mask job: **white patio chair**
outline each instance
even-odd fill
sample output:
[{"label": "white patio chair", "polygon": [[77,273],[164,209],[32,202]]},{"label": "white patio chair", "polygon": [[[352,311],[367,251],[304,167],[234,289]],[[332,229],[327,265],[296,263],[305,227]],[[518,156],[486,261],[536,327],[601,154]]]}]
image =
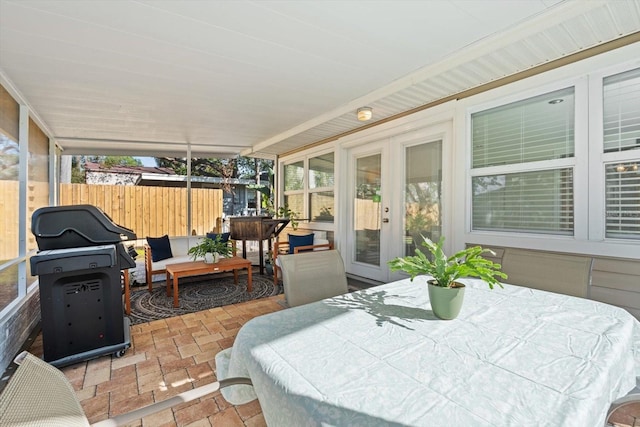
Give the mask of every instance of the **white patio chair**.
[{"label": "white patio chair", "polygon": [[252,385],[249,378],[231,378],[198,387],[167,399],[144,407],[94,424],[90,424],[75,393],[73,388],[61,371],[28,352],[23,352],[14,359],[19,366],[0,396],[0,424],[4,426],[36,427],[73,427],[77,426],[108,427],[123,426],[156,412],[199,398],[216,391],[220,388],[236,384]]},{"label": "white patio chair", "polygon": [[348,292],[347,282],[344,265],[341,255],[337,250],[323,250],[325,251],[305,252],[280,256],[285,296],[288,304],[292,307],[343,294]]}]

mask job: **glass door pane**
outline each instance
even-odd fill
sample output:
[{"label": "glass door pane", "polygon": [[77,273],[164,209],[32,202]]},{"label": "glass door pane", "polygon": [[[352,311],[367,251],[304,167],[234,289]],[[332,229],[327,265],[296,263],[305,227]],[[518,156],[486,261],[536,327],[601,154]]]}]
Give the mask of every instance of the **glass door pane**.
[{"label": "glass door pane", "polygon": [[354,261],[376,266],[380,266],[381,199],[381,168],[382,154],[376,154],[356,159],[354,214],[354,227],[356,239]]},{"label": "glass door pane", "polygon": [[414,255],[416,247],[420,247],[423,236],[435,241],[439,240],[441,233],[441,202],[442,180],[442,169],[441,164],[442,140],[429,143],[407,147],[405,151],[405,213],[404,224],[405,236],[404,255]]}]

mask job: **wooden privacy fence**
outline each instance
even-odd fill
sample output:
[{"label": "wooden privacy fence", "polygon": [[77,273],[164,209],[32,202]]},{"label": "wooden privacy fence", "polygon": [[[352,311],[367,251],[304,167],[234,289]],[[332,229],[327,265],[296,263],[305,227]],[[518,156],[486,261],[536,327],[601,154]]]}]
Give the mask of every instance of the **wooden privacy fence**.
[{"label": "wooden privacy fence", "polygon": [[[19,182],[12,180],[0,180],[0,200],[1,204],[0,211],[0,248],[0,264],[8,260],[18,257],[19,251],[19,222],[20,210],[18,209],[19,201]],[[26,187],[27,191],[26,210],[27,219],[26,242],[27,251],[37,248],[35,238],[31,232],[31,217],[34,211],[40,207],[48,205],[49,195],[49,184],[46,182],[42,182],[31,180]]]},{"label": "wooden privacy fence", "polygon": [[110,185],[60,184],[60,205],[91,204],[103,210],[116,224],[133,230],[140,240],[148,236],[157,237],[166,234],[173,236],[192,234],[202,235],[215,230],[218,219],[223,217],[223,195],[221,189],[191,189],[191,232],[187,227],[187,188]]},{"label": "wooden privacy fence", "polygon": [[0,263],[18,257],[19,227],[19,209],[17,208],[19,203],[19,181],[0,180],[0,201],[2,204],[0,219],[0,226],[2,226],[2,231],[0,235]]}]

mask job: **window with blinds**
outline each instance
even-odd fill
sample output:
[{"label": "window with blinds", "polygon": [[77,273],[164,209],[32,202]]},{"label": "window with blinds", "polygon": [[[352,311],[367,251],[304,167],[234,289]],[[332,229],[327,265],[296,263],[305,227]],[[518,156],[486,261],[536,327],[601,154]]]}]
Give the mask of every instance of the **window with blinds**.
[{"label": "window with blinds", "polygon": [[605,78],[603,85],[603,109],[604,153],[640,149],[640,68]]},{"label": "window with blinds", "polygon": [[[603,148],[605,155],[605,198],[606,204],[605,227],[605,236],[609,238],[630,239],[640,239],[640,172],[638,168],[640,161],[640,68],[607,77],[603,81]],[[615,156],[616,161],[612,161],[611,156]]]},{"label": "window with blinds", "polygon": [[575,148],[574,135],[575,124],[574,91],[571,87],[480,112],[471,115],[472,157],[472,229],[508,232],[519,232],[564,235],[574,235],[574,200],[573,167],[568,167],[565,159],[574,157]]},{"label": "window with blinds", "polygon": [[476,168],[539,161],[572,157],[574,153],[574,88],[571,87],[514,103],[473,114],[471,118],[472,128],[472,167]]},{"label": "window with blinds", "polygon": [[506,231],[551,234],[572,235],[574,222],[573,199],[573,176],[572,169],[538,171],[474,177],[472,181],[473,192],[472,199],[472,229],[479,230]]},{"label": "window with blinds", "polygon": [[640,173],[637,162],[630,162],[624,163],[609,164],[605,165],[606,175],[606,237],[615,238],[640,239]]}]

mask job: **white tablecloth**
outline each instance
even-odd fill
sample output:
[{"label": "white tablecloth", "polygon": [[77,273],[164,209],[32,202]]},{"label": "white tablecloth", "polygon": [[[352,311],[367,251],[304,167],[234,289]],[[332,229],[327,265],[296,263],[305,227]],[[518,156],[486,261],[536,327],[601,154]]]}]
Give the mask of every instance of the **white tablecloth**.
[{"label": "white tablecloth", "polygon": [[491,290],[480,280],[464,280],[467,286],[463,307],[458,318],[450,321],[437,320],[431,311],[424,277],[418,277],[412,283],[408,279],[254,318],[241,328],[232,348],[216,355],[218,377],[249,376],[255,386],[234,386],[223,390],[223,396],[233,404],[245,403],[258,397],[265,419],[270,426],[490,426],[603,426],[609,403],[634,389],[640,370],[640,323],[623,309],[589,300],[509,285]]}]

